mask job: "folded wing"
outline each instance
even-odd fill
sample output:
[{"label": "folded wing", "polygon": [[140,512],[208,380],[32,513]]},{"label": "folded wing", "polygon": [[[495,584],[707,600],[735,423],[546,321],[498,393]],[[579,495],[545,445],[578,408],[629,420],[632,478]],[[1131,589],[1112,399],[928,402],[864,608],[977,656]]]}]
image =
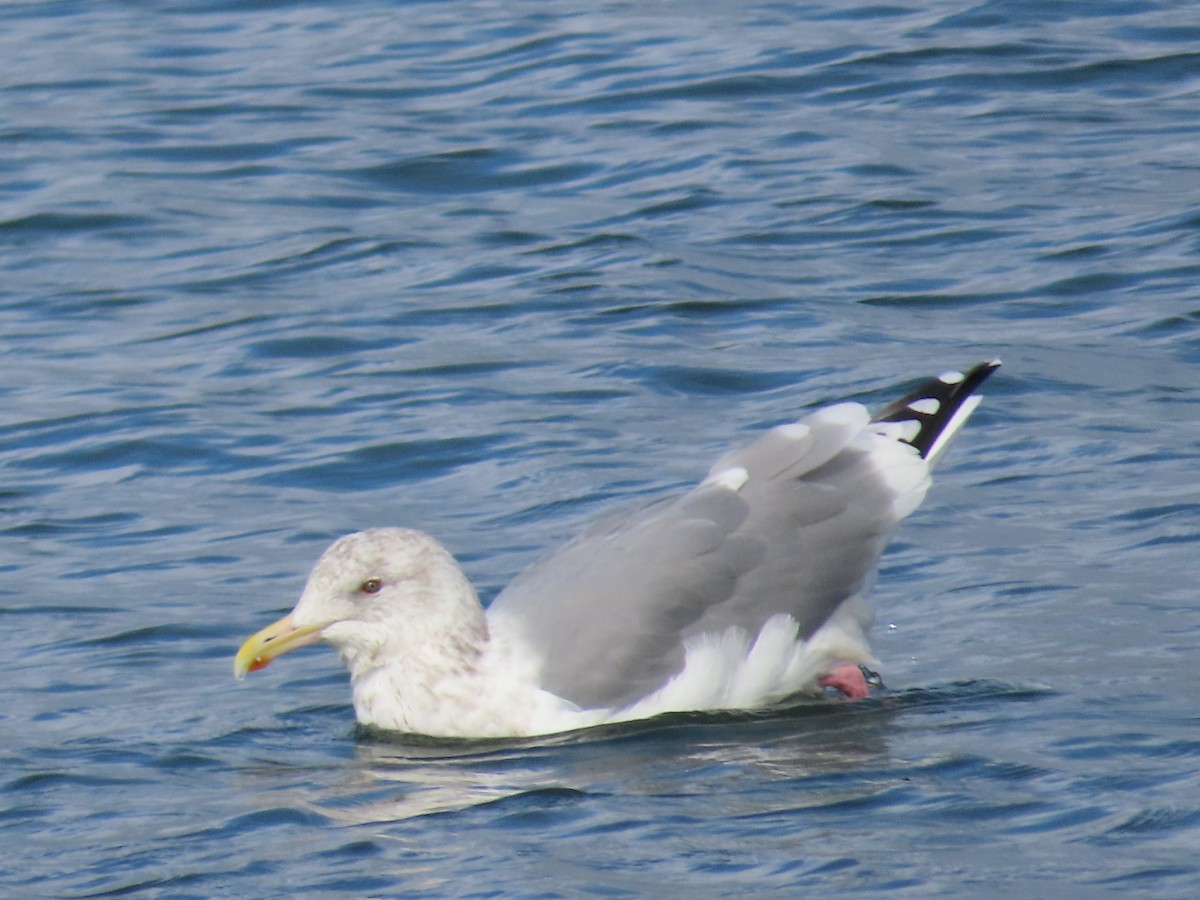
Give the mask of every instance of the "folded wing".
[{"label": "folded wing", "polygon": [[776,428],[718,461],[705,480],[687,493],[594,526],[555,554],[524,571],[494,600],[488,615],[506,618],[541,657],[544,688],[582,707],[624,708],[663,685],[683,667],[685,642],[698,635],[738,627],[754,636],[770,617],[785,612],[797,622],[801,639],[812,635],[842,605],[867,589],[887,540],[898,523],[923,500],[930,467],[973,408],[972,392],[999,364],[986,362],[966,375],[943,375],[885,408],[873,421],[865,408],[851,402],[821,409],[800,421]]}]

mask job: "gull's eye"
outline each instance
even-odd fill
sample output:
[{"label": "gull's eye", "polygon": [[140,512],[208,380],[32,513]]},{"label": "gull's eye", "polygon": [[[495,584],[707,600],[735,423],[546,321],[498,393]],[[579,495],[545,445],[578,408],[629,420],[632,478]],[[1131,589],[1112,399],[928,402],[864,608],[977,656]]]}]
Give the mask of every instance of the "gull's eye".
[{"label": "gull's eye", "polygon": [[365,594],[375,594],[382,588],[382,581],[378,578],[369,578],[360,585],[360,591]]}]

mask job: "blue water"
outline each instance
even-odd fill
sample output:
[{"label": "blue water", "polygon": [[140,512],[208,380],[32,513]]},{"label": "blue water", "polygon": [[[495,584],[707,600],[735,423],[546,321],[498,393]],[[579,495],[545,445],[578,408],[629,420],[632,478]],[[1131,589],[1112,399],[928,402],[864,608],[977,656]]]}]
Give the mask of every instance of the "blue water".
[{"label": "blue water", "polygon": [[[299,3],[243,0],[83,3],[57,1],[0,5],[0,895],[16,897],[864,896],[1193,897],[1200,893],[1200,713],[1198,709],[1200,490],[1200,12],[1193,2],[590,3],[564,2]],[[849,397],[880,405],[915,378],[996,355],[1007,364],[883,563],[874,642],[888,694],[863,704],[811,704],[766,715],[686,716],[552,740],[451,744],[356,733],[345,675],[332,651],[306,650],[239,684],[230,668],[239,641],[291,606],[316,555],[341,532],[398,523],[432,532],[458,554],[487,598],[523,565],[605,510],[695,480],[726,446],[819,403]]]}]

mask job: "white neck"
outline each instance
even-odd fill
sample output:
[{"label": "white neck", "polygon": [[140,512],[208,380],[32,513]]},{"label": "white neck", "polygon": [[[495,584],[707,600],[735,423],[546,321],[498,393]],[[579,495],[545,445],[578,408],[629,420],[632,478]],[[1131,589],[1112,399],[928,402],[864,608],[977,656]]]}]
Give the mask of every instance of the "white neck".
[{"label": "white neck", "polygon": [[[446,623],[428,622],[418,630],[410,620],[408,629],[391,631],[392,640],[365,648],[363,638],[345,642],[346,634],[331,634],[350,670],[356,717],[360,723],[381,729],[448,737],[500,737],[552,732],[585,725],[598,715],[585,715],[563,700],[538,688],[534,656],[511,636],[503,623],[491,623],[472,593],[470,604],[462,604],[451,628]],[[351,623],[341,623],[333,629],[351,629]],[[370,633],[377,636],[382,632],[371,628]]]}]

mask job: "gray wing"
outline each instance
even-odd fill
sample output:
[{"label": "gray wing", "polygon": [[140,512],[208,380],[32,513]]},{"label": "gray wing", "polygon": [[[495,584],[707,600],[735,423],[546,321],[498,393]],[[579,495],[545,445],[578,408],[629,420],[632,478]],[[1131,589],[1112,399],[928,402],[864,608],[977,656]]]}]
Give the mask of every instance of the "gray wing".
[{"label": "gray wing", "polygon": [[798,622],[800,638],[809,638],[844,602],[865,590],[892,529],[920,502],[928,485],[928,471],[979,402],[973,391],[1001,364],[990,360],[963,374],[951,372],[926,382],[882,410],[873,422],[860,404],[843,404],[822,409],[799,422],[777,428],[717,462],[707,479],[688,493],[593,527],[550,558],[529,568],[495,599],[488,614],[507,617],[543,658],[542,683],[548,690],[585,708],[621,708],[649,694],[682,669],[687,639],[737,626],[755,636],[769,617],[786,612]]},{"label": "gray wing", "polygon": [[847,599],[865,588],[889,534],[899,519],[893,509],[896,492],[879,473],[866,451],[851,446],[852,439],[869,423],[867,411],[856,404],[834,408],[854,413],[780,427],[717,463],[708,479],[686,494],[591,528],[551,557],[526,569],[492,603],[491,614],[509,617],[543,658],[542,683],[546,689],[583,707],[621,708],[658,688],[683,667],[685,641],[693,635],[739,625],[753,636],[770,616],[786,612],[797,620],[802,638],[811,635]]}]

